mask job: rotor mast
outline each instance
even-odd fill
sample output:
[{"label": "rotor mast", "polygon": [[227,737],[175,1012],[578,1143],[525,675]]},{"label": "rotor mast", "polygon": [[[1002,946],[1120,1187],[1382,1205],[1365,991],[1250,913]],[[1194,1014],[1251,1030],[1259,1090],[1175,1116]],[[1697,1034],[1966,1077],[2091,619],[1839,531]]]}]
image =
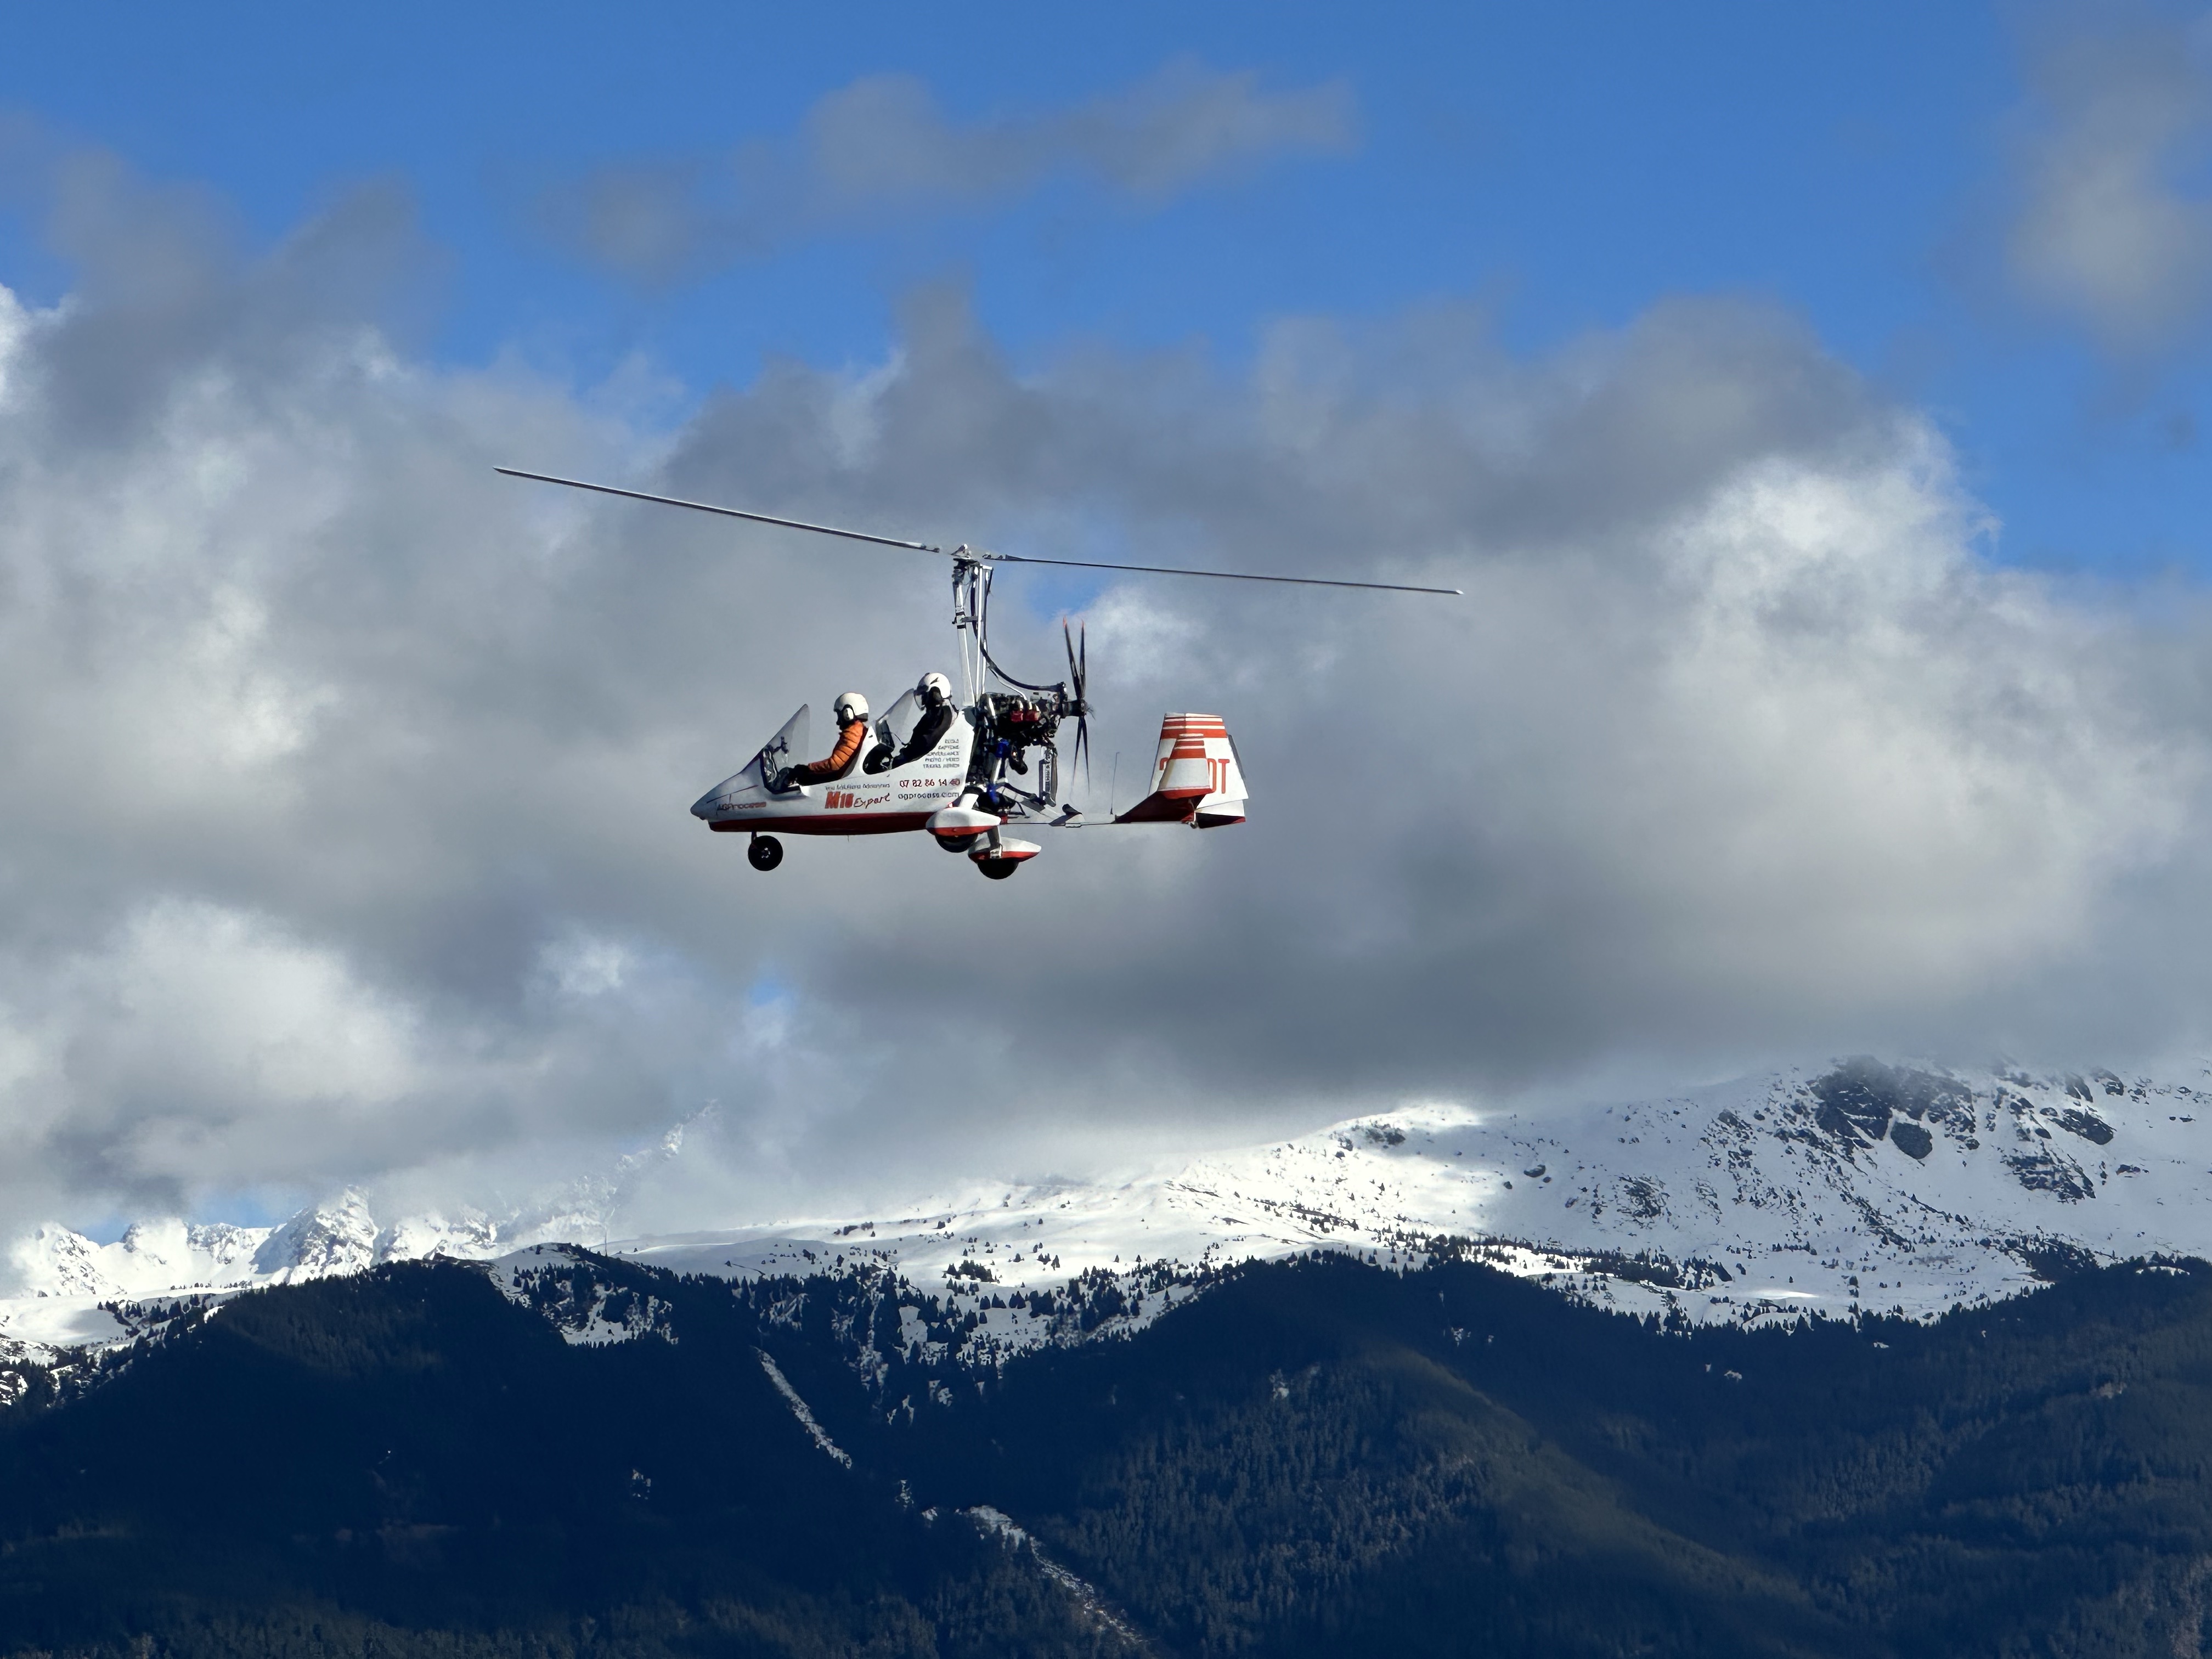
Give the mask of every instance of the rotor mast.
[{"label": "rotor mast", "polygon": [[981,618],[991,574],[988,563],[963,544],[953,550],[951,579],[954,604],[952,623],[955,629],[961,670],[963,707],[973,707],[980,695],[985,665],[981,659]]}]

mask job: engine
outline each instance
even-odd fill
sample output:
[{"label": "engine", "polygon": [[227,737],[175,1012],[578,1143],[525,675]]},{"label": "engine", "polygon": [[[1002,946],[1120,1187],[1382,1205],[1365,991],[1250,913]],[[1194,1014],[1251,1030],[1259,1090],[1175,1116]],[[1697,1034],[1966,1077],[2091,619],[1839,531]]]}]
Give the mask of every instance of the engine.
[{"label": "engine", "polygon": [[1026,751],[1039,748],[1037,798],[1047,804],[1056,799],[1055,740],[1066,709],[1064,694],[1056,690],[1044,692],[994,691],[983,693],[976,702],[976,740],[972,754],[969,781],[987,787],[1000,781],[1000,764],[1016,775],[1026,776],[1031,769]]}]

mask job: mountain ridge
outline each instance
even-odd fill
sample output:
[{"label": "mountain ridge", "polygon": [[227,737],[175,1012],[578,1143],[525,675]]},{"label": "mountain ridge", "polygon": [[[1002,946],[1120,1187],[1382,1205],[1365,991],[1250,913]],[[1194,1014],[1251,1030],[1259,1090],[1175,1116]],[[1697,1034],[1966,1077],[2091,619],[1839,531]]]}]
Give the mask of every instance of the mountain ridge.
[{"label": "mountain ridge", "polygon": [[494,1261],[541,1245],[567,1243],[684,1273],[740,1277],[866,1268],[941,1291],[985,1323],[984,1350],[1007,1353],[1066,1334],[1036,1303],[1056,1306],[1080,1280],[1121,1300],[1116,1325],[1142,1324],[1225,1265],[1322,1250],[1402,1267],[1466,1253],[1598,1305],[1703,1323],[1754,1323],[1880,1311],[1920,1318],[2021,1293],[2072,1263],[2212,1252],[2212,1209],[2197,1197],[2212,1154],[2212,1089],[2100,1070],[2033,1074],[2009,1066],[1977,1073],[1890,1064],[1863,1057],[1668,1095],[1534,1114],[1431,1106],[1368,1115],[1290,1140],[1205,1156],[1164,1172],[1118,1182],[981,1186],[872,1215],[610,1239],[610,1194],[582,1193],[532,1213],[426,1215],[380,1224],[356,1189],[267,1229],[146,1221],[104,1247],[62,1228],[38,1229],[12,1252],[22,1293],[0,1303],[0,1358],[31,1360],[136,1340],[126,1304],[184,1294],[210,1296],[432,1255]]}]

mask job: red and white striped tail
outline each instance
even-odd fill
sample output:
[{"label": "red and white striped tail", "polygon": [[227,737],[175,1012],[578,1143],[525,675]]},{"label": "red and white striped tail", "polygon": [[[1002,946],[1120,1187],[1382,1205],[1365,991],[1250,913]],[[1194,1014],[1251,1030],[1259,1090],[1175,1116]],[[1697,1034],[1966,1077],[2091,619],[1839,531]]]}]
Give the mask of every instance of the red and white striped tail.
[{"label": "red and white striped tail", "polygon": [[1164,715],[1149,793],[1131,809],[1115,817],[1116,823],[1184,822],[1206,829],[1244,821],[1246,790],[1234,744],[1221,717],[1199,714],[1171,714]]}]

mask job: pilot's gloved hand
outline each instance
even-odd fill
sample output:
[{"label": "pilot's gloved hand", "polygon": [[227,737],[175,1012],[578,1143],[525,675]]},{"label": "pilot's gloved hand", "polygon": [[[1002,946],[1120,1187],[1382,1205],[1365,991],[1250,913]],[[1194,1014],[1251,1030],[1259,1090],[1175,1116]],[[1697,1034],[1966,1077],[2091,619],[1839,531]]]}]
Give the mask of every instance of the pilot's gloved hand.
[{"label": "pilot's gloved hand", "polygon": [[779,770],[771,781],[769,786],[772,792],[780,793],[790,791],[793,787],[793,768],[785,768]]},{"label": "pilot's gloved hand", "polygon": [[891,769],[895,760],[894,751],[885,747],[878,747],[868,755],[863,763],[863,772],[871,775],[878,775]]}]

